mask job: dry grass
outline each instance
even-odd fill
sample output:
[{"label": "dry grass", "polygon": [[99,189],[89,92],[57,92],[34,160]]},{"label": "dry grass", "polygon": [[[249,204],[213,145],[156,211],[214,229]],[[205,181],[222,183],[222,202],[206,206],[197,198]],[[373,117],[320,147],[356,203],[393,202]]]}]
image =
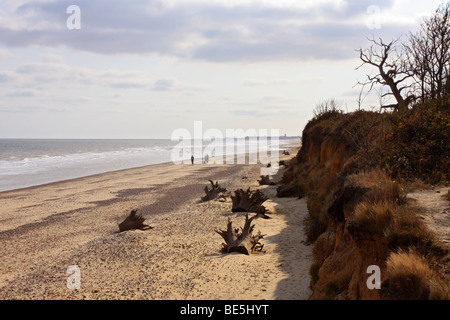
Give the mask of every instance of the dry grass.
[{"label": "dry grass", "polygon": [[364,201],[357,204],[355,208],[354,213],[353,221],[354,227],[360,231],[369,232],[373,235],[376,234],[380,235],[391,225],[394,220],[395,213],[398,211],[397,206],[390,202],[384,201],[372,203]]},{"label": "dry grass", "polygon": [[390,179],[381,169],[373,169],[372,170],[350,175],[347,180],[347,184],[356,187],[364,188],[368,190],[364,196],[364,200],[372,202],[392,202],[401,204],[405,202],[406,194],[399,183]]},{"label": "dry grass", "polygon": [[386,297],[400,299],[427,299],[440,300],[449,298],[448,288],[443,284],[439,278],[428,265],[425,259],[412,249],[405,251],[401,250],[396,253],[391,253],[386,262],[386,269],[384,272],[384,278],[382,286]]},{"label": "dry grass", "polygon": [[413,246],[419,249],[427,249],[432,241],[432,236],[430,232],[426,227],[423,222],[411,206],[398,206],[393,219],[389,226],[384,231],[385,238],[390,249],[403,248]]},{"label": "dry grass", "polygon": [[403,205],[383,200],[384,201],[374,202],[362,201],[355,206],[353,219],[351,220],[349,230],[360,237],[382,237],[386,246],[386,250],[394,250],[400,248],[406,248],[411,246],[422,249],[429,249],[432,237],[431,233],[427,229],[422,221],[411,206],[407,205]]}]

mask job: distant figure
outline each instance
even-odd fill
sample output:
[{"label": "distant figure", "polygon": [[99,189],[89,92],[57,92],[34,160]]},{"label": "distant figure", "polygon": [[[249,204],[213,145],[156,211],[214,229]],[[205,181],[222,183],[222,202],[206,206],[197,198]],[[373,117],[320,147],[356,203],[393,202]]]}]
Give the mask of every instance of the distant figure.
[{"label": "distant figure", "polygon": [[209,155],[207,154],[206,153],[205,158],[204,162],[205,160],[205,164],[208,164],[209,160]]},{"label": "distant figure", "polygon": [[192,154],[191,159],[192,166],[194,163],[194,157]]}]

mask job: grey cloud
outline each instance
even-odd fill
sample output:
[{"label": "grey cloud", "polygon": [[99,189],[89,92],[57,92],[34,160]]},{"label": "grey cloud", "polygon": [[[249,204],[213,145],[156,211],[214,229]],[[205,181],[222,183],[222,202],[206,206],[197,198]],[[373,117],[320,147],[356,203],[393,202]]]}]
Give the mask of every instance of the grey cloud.
[{"label": "grey cloud", "polygon": [[143,83],[133,82],[119,82],[115,83],[112,83],[110,86],[114,88],[123,89],[141,89],[146,87],[147,85]]},{"label": "grey cloud", "polygon": [[272,114],[259,111],[255,110],[235,110],[231,111],[231,114],[235,116],[257,118],[261,118],[272,117]]},{"label": "grey cloud", "polygon": [[21,98],[26,97],[24,98],[30,97],[34,97],[35,95],[35,93],[31,91],[20,91],[18,92],[13,92],[6,95],[9,97],[14,97]]},{"label": "grey cloud", "polygon": [[280,116],[293,115],[297,115],[288,109],[288,108],[276,106],[272,106],[269,108],[263,108],[263,110],[257,110],[249,108],[232,110],[230,112],[232,115],[241,117],[262,118],[272,118]]},{"label": "grey cloud", "polygon": [[0,83],[4,83],[12,81],[16,79],[16,76],[13,74],[9,72],[0,72]]},{"label": "grey cloud", "polygon": [[42,109],[41,107],[37,106],[31,106],[27,105],[23,106],[10,106],[0,105],[0,113],[29,113],[38,111]]},{"label": "grey cloud", "polygon": [[174,89],[175,83],[173,80],[167,79],[160,79],[155,82],[154,85],[153,89],[157,91],[168,91]]},{"label": "grey cloud", "polygon": [[[318,5],[312,10],[304,10],[296,8],[270,8],[260,4],[229,6],[223,6],[216,3],[202,4],[177,4],[171,7],[163,7],[160,1],[152,0],[135,1],[103,0],[62,0],[64,1],[29,2],[19,8],[15,14],[19,16],[26,14],[30,24],[42,21],[50,21],[48,28],[28,31],[0,28],[0,44],[12,46],[42,45],[47,46],[64,46],[79,50],[105,54],[135,53],[140,54],[152,53],[219,62],[247,61],[323,59],[343,59],[354,57],[354,51],[370,32],[363,24],[350,25],[348,21],[355,17],[360,17],[367,14],[367,8],[372,5],[388,8],[393,5],[393,0],[365,0],[361,1],[349,0],[340,9],[327,4]],[[81,7],[81,30],[66,30],[65,25],[67,17],[66,8],[73,3]],[[318,23],[318,18],[325,23]],[[392,29],[386,25],[385,29]]]}]

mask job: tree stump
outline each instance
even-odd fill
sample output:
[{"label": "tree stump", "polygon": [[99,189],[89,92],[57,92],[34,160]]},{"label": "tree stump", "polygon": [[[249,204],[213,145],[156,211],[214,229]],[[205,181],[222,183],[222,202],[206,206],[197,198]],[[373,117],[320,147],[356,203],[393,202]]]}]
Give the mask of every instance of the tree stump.
[{"label": "tree stump", "polygon": [[251,224],[253,220],[256,216],[249,219],[247,214],[244,226],[239,233],[239,229],[233,229],[231,219],[228,219],[227,230],[214,230],[224,239],[225,243],[222,250],[224,253],[237,252],[249,255],[257,251],[262,251],[263,245],[258,241],[264,237],[259,230],[256,235],[253,235],[253,231],[255,226]]},{"label": "tree stump", "polygon": [[207,201],[212,200],[218,198],[220,194],[224,193],[228,190],[227,189],[219,186],[218,181],[214,184],[212,180],[207,180],[209,181],[211,185],[211,189],[208,188],[208,186],[205,186],[204,190],[205,192],[205,196],[200,198],[203,201]]},{"label": "tree stump", "polygon": [[259,184],[262,185],[274,185],[276,184],[272,181],[270,179],[268,175],[261,175],[261,180],[258,180]]},{"label": "tree stump", "polygon": [[154,228],[150,226],[143,223],[146,220],[141,215],[137,215],[137,210],[132,210],[130,214],[126,217],[124,221],[119,224],[119,231],[122,232],[124,231],[136,229],[141,230],[146,230]]},{"label": "tree stump", "polygon": [[235,195],[231,195],[232,203],[232,212],[256,212],[262,205],[262,203],[268,199],[260,190],[252,191],[251,192],[249,187],[246,191],[239,189],[234,191]]}]

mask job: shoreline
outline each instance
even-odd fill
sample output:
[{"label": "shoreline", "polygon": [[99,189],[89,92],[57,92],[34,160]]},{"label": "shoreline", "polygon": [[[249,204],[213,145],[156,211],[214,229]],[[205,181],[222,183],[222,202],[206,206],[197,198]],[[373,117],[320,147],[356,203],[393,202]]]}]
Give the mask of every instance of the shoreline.
[{"label": "shoreline", "polygon": [[[114,170],[101,171],[101,172],[70,178],[64,178],[60,180],[51,181],[28,186],[22,187],[6,190],[0,190],[0,195],[4,193],[25,190],[33,188],[51,185],[57,183],[70,181],[74,181],[80,179],[116,172],[122,172],[127,170],[134,169],[144,168],[161,165],[180,165],[175,163],[172,161],[166,161],[168,162],[155,163],[126,168]],[[293,140],[293,141],[282,146],[282,150],[277,151],[281,153],[284,150],[289,150],[296,147],[302,140],[298,139],[289,138]],[[250,156],[248,152],[244,154],[234,154],[235,161],[238,156],[244,156],[246,160]],[[216,165],[212,163],[217,157],[212,157],[211,155],[210,160],[211,164],[195,163],[195,165]],[[223,164],[225,164],[226,155],[221,156],[223,160]],[[186,159],[182,162],[187,162],[191,160]],[[227,165],[235,165],[236,163],[231,164],[226,164]],[[188,163],[184,163],[181,165],[186,165]]]},{"label": "shoreline", "polygon": [[[291,198],[275,198],[276,186],[258,186],[261,165],[178,165],[158,164],[116,171],[0,193],[2,204],[0,211],[0,241],[3,247],[0,257],[4,262],[0,267],[0,299],[131,299],[191,299],[195,300],[210,299],[218,300],[237,299],[309,299],[309,269],[312,257],[312,248],[301,243],[304,239],[302,220],[307,209],[305,201]],[[267,235],[263,240],[265,252],[247,256],[240,254],[221,254],[220,249],[223,241],[214,231],[225,228],[228,218],[232,219],[235,227],[239,227],[245,217],[242,213],[231,213],[231,200],[224,202],[214,201],[200,202],[209,179],[216,180],[230,191],[240,188],[260,189],[270,198],[263,204],[272,212],[271,219],[255,219],[256,229]],[[134,230],[118,233],[118,223],[136,207],[153,229],[145,231]],[[81,290],[69,290],[66,286],[67,266],[78,265],[81,271]],[[295,150],[290,149],[291,156],[281,156],[280,160],[293,158]],[[274,179],[279,180],[283,171],[281,167]]]},{"label": "shoreline", "polygon": [[165,166],[173,164],[172,162],[163,162],[165,163],[152,164],[141,166],[128,168],[109,171],[102,172],[94,174],[79,177],[60,180],[31,186],[20,188],[2,191],[0,191],[0,196],[5,194],[10,193],[21,191],[26,191],[44,187],[56,185],[62,183],[76,182],[77,181],[88,178],[95,178],[100,176],[109,174],[114,173],[118,173],[136,169],[142,169],[154,167],[159,166]]}]

